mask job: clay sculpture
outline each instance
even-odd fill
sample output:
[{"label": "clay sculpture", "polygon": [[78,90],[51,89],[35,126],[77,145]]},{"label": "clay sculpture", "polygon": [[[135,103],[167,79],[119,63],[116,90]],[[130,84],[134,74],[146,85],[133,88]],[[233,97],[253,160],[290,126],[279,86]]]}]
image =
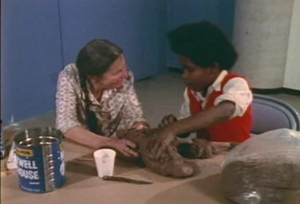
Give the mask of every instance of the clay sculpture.
[{"label": "clay sculpture", "polygon": [[[206,139],[200,138],[193,138],[191,141],[178,143],[177,148],[178,151],[180,155],[184,156],[185,158],[196,159],[204,159],[212,157],[216,154],[216,150],[213,145],[209,142],[207,138]],[[164,116],[158,125],[159,128],[162,128],[167,125],[175,122],[179,120],[173,115],[171,114],[168,115]],[[189,137],[191,133],[187,132],[182,134],[177,135],[178,138],[185,138]],[[200,130],[201,131],[196,131],[197,136],[198,134],[202,135],[202,131]]]},{"label": "clay sculpture", "polygon": [[150,129],[145,131],[127,130],[118,131],[117,136],[120,138],[125,138],[133,142],[138,146],[137,150],[145,166],[149,168],[153,171],[159,174],[164,176],[168,176],[178,178],[184,178],[192,176],[201,171],[191,160],[186,159],[180,155],[177,151],[176,142],[174,141],[163,154],[163,159],[156,160],[152,158],[147,148],[148,143],[149,139],[155,135],[155,132],[159,129]]}]

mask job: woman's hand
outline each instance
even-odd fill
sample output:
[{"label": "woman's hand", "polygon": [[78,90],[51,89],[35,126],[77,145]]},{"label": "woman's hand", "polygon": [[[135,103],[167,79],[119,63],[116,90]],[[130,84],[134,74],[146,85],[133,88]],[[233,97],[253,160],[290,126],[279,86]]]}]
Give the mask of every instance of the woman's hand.
[{"label": "woman's hand", "polygon": [[149,124],[147,122],[143,121],[136,121],[131,127],[130,129],[137,130],[147,129],[150,128]]},{"label": "woman's hand", "polygon": [[126,139],[109,138],[107,142],[106,146],[110,147],[116,150],[126,157],[137,157],[139,156],[137,152],[134,149],[136,148],[136,144]]}]

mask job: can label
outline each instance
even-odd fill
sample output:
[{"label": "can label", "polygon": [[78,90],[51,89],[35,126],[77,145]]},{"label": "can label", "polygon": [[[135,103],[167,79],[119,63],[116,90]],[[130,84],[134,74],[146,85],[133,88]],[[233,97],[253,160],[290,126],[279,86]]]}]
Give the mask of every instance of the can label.
[{"label": "can label", "polygon": [[4,140],[2,135],[2,131],[0,137],[1,152],[1,159],[5,157],[5,152],[6,146],[5,148]]},{"label": "can label", "polygon": [[16,147],[15,151],[17,156],[17,167],[19,178],[20,188],[26,191],[35,192],[44,192],[52,190],[59,187],[63,185],[65,178],[65,168],[63,154],[58,145],[52,144],[50,154],[45,154],[44,150],[45,146],[35,147],[28,149]]},{"label": "can label", "polygon": [[5,157],[5,145],[3,137],[2,126],[2,121],[0,118],[0,133],[1,131],[0,140],[1,153],[0,157],[1,155],[1,159]]},{"label": "can label", "polygon": [[38,173],[38,168],[36,162],[37,161],[32,161],[24,159],[19,158],[18,160],[17,158],[18,171],[20,177],[32,180],[38,180],[40,179]]}]

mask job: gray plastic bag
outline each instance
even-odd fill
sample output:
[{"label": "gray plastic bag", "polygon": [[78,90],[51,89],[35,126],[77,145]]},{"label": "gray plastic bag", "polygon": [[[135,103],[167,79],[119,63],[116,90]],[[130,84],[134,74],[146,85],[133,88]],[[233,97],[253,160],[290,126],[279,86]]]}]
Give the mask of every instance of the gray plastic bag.
[{"label": "gray plastic bag", "polygon": [[[280,129],[253,136],[230,151],[222,163],[222,189],[225,196],[235,202],[242,204],[268,204],[287,203],[290,198],[295,196],[300,199],[300,132],[287,129]],[[295,203],[300,203],[298,199]]]}]

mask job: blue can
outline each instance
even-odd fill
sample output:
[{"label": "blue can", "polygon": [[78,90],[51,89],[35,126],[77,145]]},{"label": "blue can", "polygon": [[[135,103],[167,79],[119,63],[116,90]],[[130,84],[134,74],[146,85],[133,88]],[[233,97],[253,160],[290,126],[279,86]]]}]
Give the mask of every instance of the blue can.
[{"label": "blue can", "polygon": [[52,191],[62,186],[65,182],[65,169],[64,156],[62,146],[62,135],[60,131],[54,128],[46,127],[42,128],[36,128],[30,129],[20,132],[14,136],[15,151],[17,159],[17,169],[19,177],[19,185],[21,189],[25,191],[39,193]]},{"label": "blue can", "polygon": [[2,134],[3,136],[2,130],[1,133],[0,138],[1,152],[1,159],[5,157],[5,151],[6,153],[5,149],[6,151],[4,140]]},{"label": "blue can", "polygon": [[4,138],[2,130],[2,121],[0,118],[0,124],[1,130],[0,131],[1,133],[0,138],[1,152],[1,159],[5,157],[5,153],[6,147],[5,146],[6,144],[4,142]]}]

